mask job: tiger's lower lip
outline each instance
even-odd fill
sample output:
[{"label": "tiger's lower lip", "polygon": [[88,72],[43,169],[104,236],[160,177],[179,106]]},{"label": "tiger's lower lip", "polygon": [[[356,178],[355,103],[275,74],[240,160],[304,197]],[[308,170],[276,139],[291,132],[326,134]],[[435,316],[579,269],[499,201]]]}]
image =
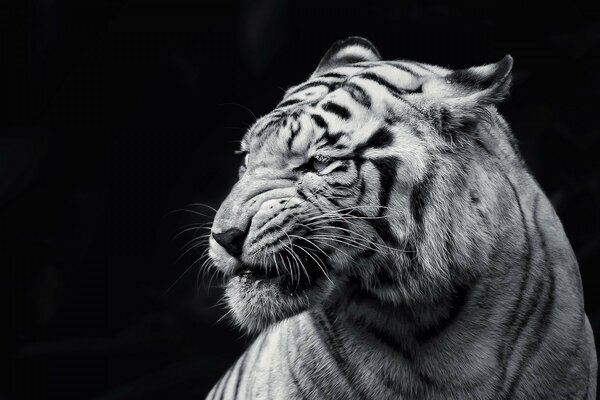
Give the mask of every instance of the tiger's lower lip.
[{"label": "tiger's lower lip", "polygon": [[271,289],[277,287],[282,291],[288,294],[296,294],[316,285],[319,280],[328,274],[324,271],[331,269],[327,266],[322,265],[312,258],[301,258],[302,262],[302,271],[298,271],[298,274],[294,274],[292,269],[288,270],[285,266],[280,266],[255,264],[243,264],[239,266],[231,276],[231,281],[241,283],[244,290],[253,290],[257,288],[267,288]]},{"label": "tiger's lower lip", "polygon": [[273,268],[267,268],[260,266],[242,266],[234,275],[238,277],[242,277],[247,279],[258,280],[271,280],[282,277],[286,275],[285,273],[279,273]]}]

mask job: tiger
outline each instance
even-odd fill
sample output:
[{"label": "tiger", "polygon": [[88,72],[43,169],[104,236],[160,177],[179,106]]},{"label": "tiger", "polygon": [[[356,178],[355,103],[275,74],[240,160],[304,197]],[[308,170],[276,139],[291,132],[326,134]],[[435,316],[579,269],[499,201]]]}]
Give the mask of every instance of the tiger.
[{"label": "tiger", "polygon": [[255,339],[239,359],[230,367],[206,396],[210,399],[595,399],[597,364],[593,332],[584,310],[583,291],[577,261],[557,214],[524,162],[514,135],[497,107],[509,94],[513,59],[509,54],[496,63],[454,70],[424,63],[401,60],[385,61],[370,41],[356,36],[333,43],[307,81],[288,89],[274,110],[256,120],[241,140],[239,178],[214,216],[208,245],[213,267],[224,279],[224,294],[233,323]]}]

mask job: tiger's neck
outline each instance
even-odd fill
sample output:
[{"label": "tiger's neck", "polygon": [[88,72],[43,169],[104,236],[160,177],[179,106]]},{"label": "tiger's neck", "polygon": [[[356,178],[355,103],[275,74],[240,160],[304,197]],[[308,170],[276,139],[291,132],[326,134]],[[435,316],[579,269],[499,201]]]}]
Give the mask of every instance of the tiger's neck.
[{"label": "tiger's neck", "polygon": [[[331,306],[313,310],[310,314],[311,324],[329,356],[329,363],[336,366],[330,368],[341,374],[340,381],[346,382],[346,390],[350,393],[365,391],[365,398],[413,398],[415,393],[431,393],[432,387],[456,385],[456,391],[466,393],[470,391],[466,388],[473,383],[492,379],[488,372],[495,361],[489,346],[491,332],[488,321],[495,307],[485,299],[487,290],[495,290],[493,282],[478,281],[455,288],[444,297],[418,308],[387,304],[365,291],[354,287]],[[367,394],[370,387],[382,388],[381,396],[373,397],[373,393]],[[464,365],[464,369],[457,369],[457,363]],[[452,362],[448,362],[448,354],[452,354]]]},{"label": "tiger's neck", "polygon": [[455,331],[458,327],[454,325],[457,320],[468,318],[467,300],[479,289],[475,280],[455,287],[428,304],[408,305],[387,303],[381,300],[371,293],[357,286],[351,286],[346,288],[344,297],[340,298],[330,305],[318,311],[323,318],[327,318],[341,332],[360,336],[366,338],[383,349],[396,351],[408,360],[415,360],[420,348],[430,342],[442,339],[447,331]]}]

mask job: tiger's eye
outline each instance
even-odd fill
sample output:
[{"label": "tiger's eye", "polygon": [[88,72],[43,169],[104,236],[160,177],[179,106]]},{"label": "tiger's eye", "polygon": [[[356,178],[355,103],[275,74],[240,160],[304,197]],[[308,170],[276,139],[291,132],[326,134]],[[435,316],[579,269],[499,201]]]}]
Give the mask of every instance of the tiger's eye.
[{"label": "tiger's eye", "polygon": [[317,172],[322,172],[332,161],[333,160],[329,157],[321,155],[315,155],[311,160],[310,165],[311,169]]}]

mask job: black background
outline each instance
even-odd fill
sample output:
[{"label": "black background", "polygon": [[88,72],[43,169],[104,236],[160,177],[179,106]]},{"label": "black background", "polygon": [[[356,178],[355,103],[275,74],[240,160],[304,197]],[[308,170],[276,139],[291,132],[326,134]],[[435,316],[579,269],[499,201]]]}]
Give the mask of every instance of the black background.
[{"label": "black background", "polygon": [[31,0],[2,6],[1,64],[7,67],[0,78],[2,97],[9,97],[0,120],[0,255],[2,304],[1,331],[9,337],[0,344],[0,363],[10,371],[0,375],[0,399],[199,399],[242,350],[248,340],[226,320],[218,321],[225,309],[211,306],[220,298],[219,289],[195,289],[200,250],[194,249],[178,260],[195,229],[174,238],[184,225],[208,221],[194,212],[211,212],[193,202],[217,206],[235,179],[238,161],[233,154],[239,140],[256,115],[267,113],[282,96],[282,89],[305,79],[333,41],[352,35],[363,35],[375,43],[384,57],[412,59],[457,68],[497,61],[509,52],[515,58],[513,96],[501,107],[519,140],[528,164],[557,209],[580,262],[588,314],[596,332],[600,331],[598,282],[600,195],[597,154],[600,136],[597,127],[600,85],[600,22],[591,2],[547,2],[542,5],[510,4],[499,1],[370,1],[262,0],[233,2],[224,0],[170,1]]}]

